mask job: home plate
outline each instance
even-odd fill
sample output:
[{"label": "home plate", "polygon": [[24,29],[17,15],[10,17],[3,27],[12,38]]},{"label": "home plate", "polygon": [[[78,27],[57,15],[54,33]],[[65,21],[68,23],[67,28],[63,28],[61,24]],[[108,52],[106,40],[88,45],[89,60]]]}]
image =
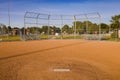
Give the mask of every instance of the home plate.
[{"label": "home plate", "polygon": [[53,69],[54,72],[70,72],[70,69]]}]

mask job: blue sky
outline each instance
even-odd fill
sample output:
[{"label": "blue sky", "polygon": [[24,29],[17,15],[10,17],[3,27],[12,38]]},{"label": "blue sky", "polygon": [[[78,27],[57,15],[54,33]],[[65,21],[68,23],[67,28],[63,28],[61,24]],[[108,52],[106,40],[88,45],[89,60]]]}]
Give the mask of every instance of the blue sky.
[{"label": "blue sky", "polygon": [[8,25],[8,21],[7,8],[8,1],[10,1],[10,9],[11,21],[11,25],[15,27],[15,26],[19,27],[23,27],[24,25],[23,26],[24,15],[26,11],[35,12],[42,13],[40,12],[44,13],[57,14],[59,15],[64,14],[68,15],[66,14],[81,14],[86,13],[99,12],[102,18],[102,20],[101,21],[106,23],[109,24],[110,22],[111,16],[113,16],[119,14],[120,14],[120,0],[0,0],[0,23],[4,23],[4,24]]}]

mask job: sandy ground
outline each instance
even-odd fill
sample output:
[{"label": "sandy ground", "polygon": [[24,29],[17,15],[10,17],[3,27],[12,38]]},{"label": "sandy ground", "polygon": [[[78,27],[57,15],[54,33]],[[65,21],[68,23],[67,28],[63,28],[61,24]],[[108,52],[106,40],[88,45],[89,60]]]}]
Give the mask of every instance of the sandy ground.
[{"label": "sandy ground", "polygon": [[[0,45],[0,80],[120,80],[120,43],[118,42],[108,42],[92,41],[72,40],[43,40],[39,41],[35,41],[19,42],[1,42]],[[55,72],[54,69],[68,69],[71,71],[65,72],[66,71],[60,72]]]}]

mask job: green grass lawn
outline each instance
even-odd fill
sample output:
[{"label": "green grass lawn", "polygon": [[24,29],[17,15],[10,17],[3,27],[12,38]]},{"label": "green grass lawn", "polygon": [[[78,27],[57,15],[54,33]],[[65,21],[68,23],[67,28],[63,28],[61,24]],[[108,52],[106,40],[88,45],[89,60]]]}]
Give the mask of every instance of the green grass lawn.
[{"label": "green grass lawn", "polygon": [[70,35],[71,36],[67,35],[69,36],[63,36],[63,39],[82,39],[84,37],[80,35],[76,36]]},{"label": "green grass lawn", "polygon": [[111,38],[106,41],[118,41],[119,43],[120,39],[120,38]]},{"label": "green grass lawn", "polygon": [[20,41],[20,39],[21,41],[20,36],[1,36],[0,39],[2,39],[2,41]]},{"label": "green grass lawn", "polygon": [[39,38],[42,39],[48,39],[48,35],[40,35]]},{"label": "green grass lawn", "polygon": [[82,39],[84,37],[80,35],[76,36],[72,35],[64,35],[62,36],[58,35],[60,36],[50,35],[40,35],[40,37],[39,35],[40,39],[53,39],[51,38],[58,39],[62,39],[60,38],[65,39]]},{"label": "green grass lawn", "polygon": [[[84,39],[84,37],[80,35],[76,36],[72,35],[65,35],[61,36],[49,35],[50,36],[46,35],[40,35],[39,38],[42,39]],[[2,39],[2,41],[21,41],[21,40],[20,36],[0,36],[0,39]],[[107,38],[102,40],[107,41],[118,41],[119,43],[120,39],[120,38],[116,38],[106,37]]]}]

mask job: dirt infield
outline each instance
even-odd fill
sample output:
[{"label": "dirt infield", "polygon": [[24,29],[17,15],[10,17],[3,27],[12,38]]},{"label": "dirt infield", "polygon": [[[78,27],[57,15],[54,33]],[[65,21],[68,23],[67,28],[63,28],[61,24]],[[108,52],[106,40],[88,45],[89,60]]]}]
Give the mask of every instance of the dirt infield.
[{"label": "dirt infield", "polygon": [[[43,40],[39,41],[35,41],[19,42],[1,42],[0,45],[0,80],[120,80],[120,43],[118,42],[108,42],[92,41],[72,40]],[[55,72],[54,69],[68,69],[71,71],[67,72],[63,72],[65,71],[59,72],[60,71]]]}]

